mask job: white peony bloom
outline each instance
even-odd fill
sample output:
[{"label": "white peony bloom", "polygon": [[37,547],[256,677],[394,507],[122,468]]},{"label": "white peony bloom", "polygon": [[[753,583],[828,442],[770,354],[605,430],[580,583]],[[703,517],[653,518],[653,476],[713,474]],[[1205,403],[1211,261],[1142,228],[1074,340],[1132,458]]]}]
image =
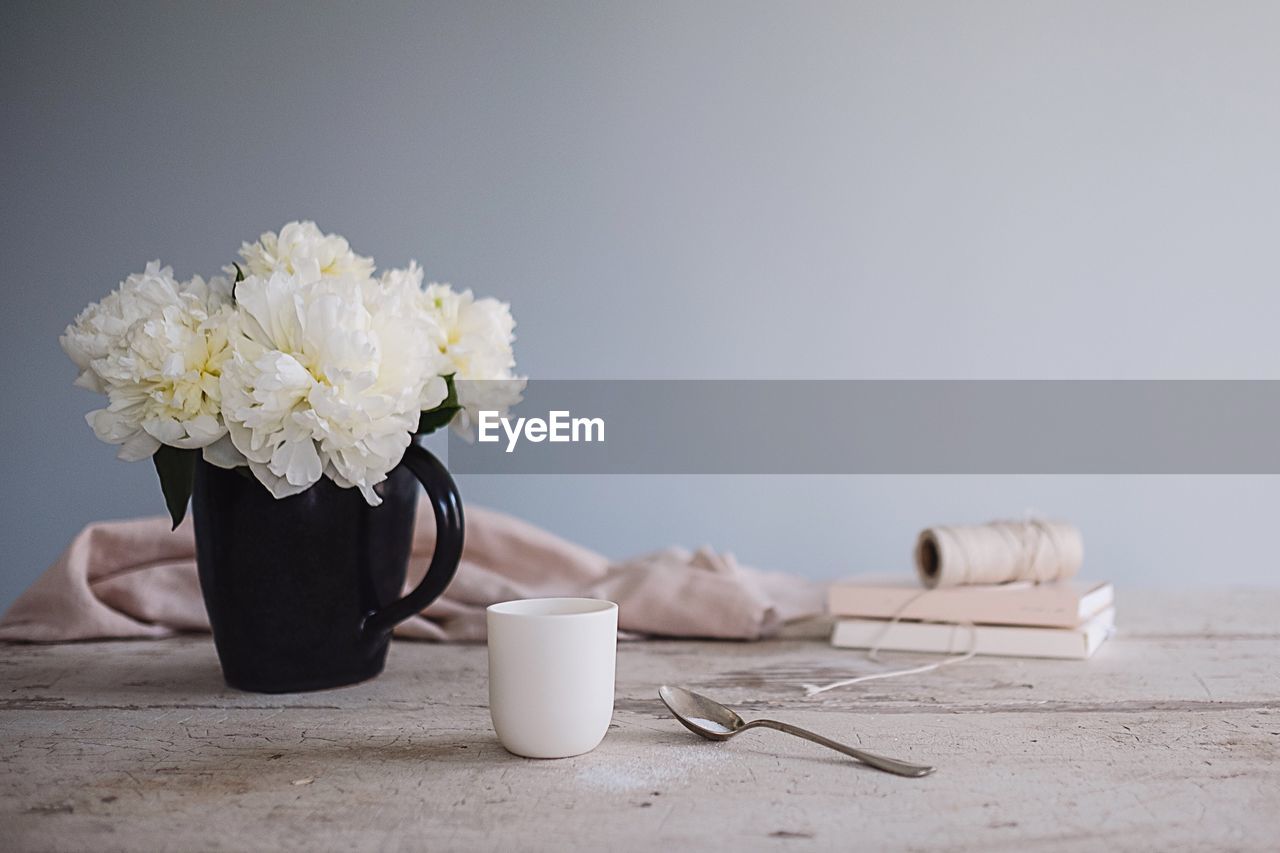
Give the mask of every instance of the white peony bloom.
[{"label": "white peony bloom", "polygon": [[140,274],[132,275],[104,299],[87,307],[60,337],[62,347],[81,370],[76,385],[107,394],[108,406],[85,416],[100,440],[121,446],[119,458],[132,461],[148,458],[163,444],[186,449],[203,447],[217,441],[226,431],[219,417],[219,375],[227,349],[225,322],[229,312],[230,283],[222,278],[207,282],[197,276],[184,284],[174,280],[171,269],[154,261]]},{"label": "white peony bloom", "polygon": [[424,300],[428,310],[435,316],[446,337],[441,352],[448,358],[452,372],[460,379],[477,380],[509,378],[515,363],[512,344],[514,340],[514,321],[507,304],[491,298],[476,300],[470,290],[455,292],[449,284],[432,283],[425,289]]},{"label": "white peony bloom", "polygon": [[423,412],[440,407],[447,395],[446,376],[454,377],[461,411],[452,424],[466,436],[478,409],[504,409],[519,399],[524,380],[514,376],[513,322],[508,305],[435,283],[423,290],[423,274],[417,264],[373,278],[373,260],[355,254],[342,236],[324,234],[313,222],[293,222],[240,248],[247,277],[234,288],[227,278],[179,282],[157,261],[81,313],[60,340],[80,372],[75,384],[107,395],[108,405],[86,417],[100,439],[120,446],[119,457],[133,461],[151,456],[161,445],[202,450],[206,461],[224,467],[246,465],[277,498],[299,493],[325,475],[344,488],[357,487],[370,505],[382,502],[374,489],[400,461]]},{"label": "white peony bloom", "polygon": [[357,487],[372,506],[382,501],[373,489],[398,464],[424,409],[436,407],[446,396],[444,360],[440,353],[442,333],[420,303],[420,292],[411,277],[347,278],[318,277],[313,265],[310,277],[281,270],[268,276],[252,275],[236,285],[237,312],[231,335],[232,355],[224,366],[221,382],[222,411],[234,452],[224,444],[205,457],[216,464],[231,466],[241,454],[257,478],[278,498],[304,491],[325,474],[342,487]]},{"label": "white peony bloom", "polygon": [[326,235],[311,221],[287,223],[278,233],[264,232],[256,243],[244,243],[239,253],[245,263],[244,273],[266,278],[278,271],[298,275],[305,281],[312,281],[324,277],[344,277],[367,278],[373,275],[374,263],[372,259],[354,254],[345,238],[332,234]]},{"label": "white peony bloom", "polygon": [[422,299],[444,334],[440,352],[449,362],[444,372],[453,374],[461,411],[453,423],[456,432],[464,436],[470,435],[480,409],[505,410],[518,401],[525,382],[513,374],[515,363],[513,348],[515,323],[508,304],[491,298],[476,299],[470,289],[457,293],[448,284],[432,283],[425,290]]}]

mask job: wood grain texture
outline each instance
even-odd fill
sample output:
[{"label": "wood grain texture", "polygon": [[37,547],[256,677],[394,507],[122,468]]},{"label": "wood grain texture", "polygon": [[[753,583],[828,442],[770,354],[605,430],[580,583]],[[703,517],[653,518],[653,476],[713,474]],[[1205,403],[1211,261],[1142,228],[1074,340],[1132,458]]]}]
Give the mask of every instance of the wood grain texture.
[{"label": "wood grain texture", "polygon": [[[384,676],[351,688],[291,696],[243,695],[223,686],[209,639],[0,647],[0,846],[15,850],[375,849],[382,850],[588,850],[1065,849],[1276,849],[1280,827],[1280,592],[1124,593],[1119,600],[1121,632],[1089,662],[981,658],[929,674],[868,683],[806,700],[798,685],[876,669],[859,652],[827,648],[813,625],[769,643],[653,642],[620,646],[616,722],[601,748],[560,762],[517,759],[500,749],[488,723],[484,648],[397,643]],[[672,721],[655,696],[660,682],[685,684],[755,715],[778,716],[866,748],[940,767],[935,776],[911,781],[876,772],[810,744],[766,730],[721,744],[699,741]]]}]

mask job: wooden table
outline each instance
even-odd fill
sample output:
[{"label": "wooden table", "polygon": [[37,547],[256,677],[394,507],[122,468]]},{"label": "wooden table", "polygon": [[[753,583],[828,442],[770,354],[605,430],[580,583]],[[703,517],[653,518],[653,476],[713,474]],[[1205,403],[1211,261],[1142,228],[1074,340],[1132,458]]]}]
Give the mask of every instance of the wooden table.
[{"label": "wooden table", "polygon": [[[487,716],[484,648],[397,643],[384,676],[364,685],[314,694],[267,696],[234,692],[223,685],[208,638],[0,648],[0,847],[12,850],[382,849],[387,850],[803,850],[868,848],[1111,849],[1278,849],[1280,833],[1280,592],[1145,593],[1121,590],[1121,632],[1088,663],[982,658],[928,674],[868,683],[808,701],[799,685],[874,669],[858,652],[833,650],[813,636],[760,643],[654,642],[621,646],[615,723],[604,743],[591,754],[555,762],[512,758],[496,743]],[[780,733],[751,732],[726,745],[700,741],[669,719],[654,692],[663,681],[690,685],[753,714],[774,714],[880,752],[938,765],[936,775],[920,780],[894,778]]]}]

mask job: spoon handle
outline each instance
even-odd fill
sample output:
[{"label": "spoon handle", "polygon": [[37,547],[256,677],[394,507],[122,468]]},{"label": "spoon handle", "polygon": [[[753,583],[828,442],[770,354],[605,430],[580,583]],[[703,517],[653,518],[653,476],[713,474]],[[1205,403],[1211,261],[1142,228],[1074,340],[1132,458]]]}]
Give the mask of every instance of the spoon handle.
[{"label": "spoon handle", "polygon": [[741,728],[763,727],[778,730],[830,748],[883,771],[906,777],[921,777],[932,773],[935,767],[913,764],[863,751],[840,743],[808,730],[786,723],[772,720],[762,719],[749,722]]}]

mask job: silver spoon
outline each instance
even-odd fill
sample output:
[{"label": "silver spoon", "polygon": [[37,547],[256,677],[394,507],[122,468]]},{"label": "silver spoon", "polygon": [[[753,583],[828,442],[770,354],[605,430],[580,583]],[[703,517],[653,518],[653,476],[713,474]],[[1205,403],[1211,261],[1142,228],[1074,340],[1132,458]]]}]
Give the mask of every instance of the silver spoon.
[{"label": "silver spoon", "polygon": [[724,741],[750,728],[760,727],[773,729],[791,734],[835,750],[883,771],[907,777],[922,777],[933,772],[935,767],[913,764],[863,751],[837,742],[815,733],[786,723],[765,719],[746,722],[733,710],[704,696],[679,687],[663,685],[659,690],[660,698],[683,725],[694,733],[711,740]]}]

